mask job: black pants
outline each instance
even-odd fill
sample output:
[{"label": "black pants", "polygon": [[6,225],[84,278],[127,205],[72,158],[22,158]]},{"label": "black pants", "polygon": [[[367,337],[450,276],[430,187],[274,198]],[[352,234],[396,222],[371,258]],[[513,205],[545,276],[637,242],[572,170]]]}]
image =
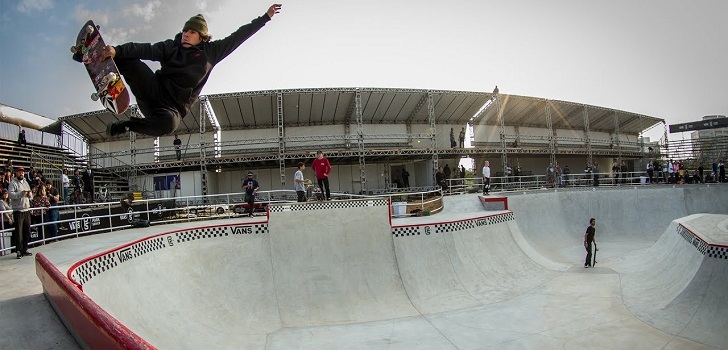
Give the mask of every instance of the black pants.
[{"label": "black pants", "polygon": [[13,240],[16,246],[16,252],[22,253],[26,253],[28,250],[28,244],[30,240],[30,224],[31,226],[30,214],[28,211],[24,212],[18,211],[13,211],[13,218],[15,225],[13,233]]},{"label": "black pants", "polygon": [[178,161],[181,160],[181,151],[180,149],[176,149],[176,158]]},{"label": "black pants", "polygon": [[593,173],[593,186],[598,187],[599,185],[599,175],[595,173],[594,175]]},{"label": "black pants", "polygon": [[246,201],[248,205],[249,210],[248,211],[250,216],[252,216],[254,211],[255,195],[253,194],[247,194],[246,192]]},{"label": "black pants", "polygon": [[304,191],[296,191],[297,195],[297,202],[306,202],[307,200],[306,196],[306,192]]},{"label": "black pants", "polygon": [[409,182],[409,178],[407,177],[403,177],[403,187],[405,188],[409,188],[410,186]]},{"label": "black pants", "polygon": [[[2,228],[4,229],[8,229],[13,228],[13,231],[11,231],[11,237],[10,246],[15,247],[17,246],[16,238],[14,232],[14,225],[11,225],[9,221],[3,221],[3,225]],[[10,252],[15,254],[15,248],[12,248]]]},{"label": "black pants", "polygon": [[586,249],[587,253],[584,266],[592,266],[592,242],[587,242]]},{"label": "black pants", "polygon": [[[31,215],[31,224],[36,226],[30,230],[31,236],[31,241],[37,241],[41,240],[45,238],[45,232],[44,225],[42,225],[44,218],[45,214],[35,215]],[[34,233],[35,231],[35,237]]]},{"label": "black pants", "polygon": [[94,194],[93,187],[84,187],[83,194],[87,201],[85,202],[88,203],[93,203],[94,201]]},{"label": "black pants", "polygon": [[136,98],[137,104],[145,118],[133,118],[123,124],[130,129],[128,130],[151,136],[160,136],[171,133],[176,130],[180,122],[181,118],[179,111],[170,103],[166,102],[167,98],[164,96],[162,88],[158,79],[152,70],[144,63],[140,60],[136,59],[115,59],[118,68]]},{"label": "black pants", "polygon": [[485,194],[489,194],[490,182],[490,178],[488,177],[484,178],[483,179],[483,193]]},{"label": "black pants", "polygon": [[317,179],[318,184],[322,191],[322,194],[325,194],[327,200],[331,200],[331,195],[329,186],[329,182],[328,178],[325,178],[321,179]]}]

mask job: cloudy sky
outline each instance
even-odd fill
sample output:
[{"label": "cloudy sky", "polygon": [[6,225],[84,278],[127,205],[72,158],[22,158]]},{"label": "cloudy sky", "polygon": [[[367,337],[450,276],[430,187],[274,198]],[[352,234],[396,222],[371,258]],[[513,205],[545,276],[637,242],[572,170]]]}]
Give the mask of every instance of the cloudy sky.
[{"label": "cloudy sky", "polygon": [[[367,87],[441,89],[491,91],[496,84],[505,93],[571,101],[613,108],[663,118],[670,124],[698,120],[705,115],[728,114],[728,1],[623,0],[528,0],[520,1],[458,0],[294,0],[283,3],[283,12],[216,67],[202,94],[284,88],[337,87]],[[0,103],[52,118],[103,108],[88,98],[93,90],[82,66],[72,61],[69,49],[81,25],[89,18],[100,24],[107,43],[154,42],[173,37],[192,14],[204,13],[212,36],[220,39],[264,12],[272,2],[255,0],[143,0],[107,1],[0,0],[0,42]]]}]

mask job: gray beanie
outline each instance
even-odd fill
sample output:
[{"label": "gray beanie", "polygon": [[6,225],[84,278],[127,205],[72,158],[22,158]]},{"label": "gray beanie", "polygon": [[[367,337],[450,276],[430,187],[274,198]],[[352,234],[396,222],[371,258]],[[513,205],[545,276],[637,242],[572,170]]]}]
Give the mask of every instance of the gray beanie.
[{"label": "gray beanie", "polygon": [[199,33],[203,38],[208,36],[208,31],[207,24],[205,19],[202,14],[198,14],[190,18],[185,24],[183,28],[183,31],[190,29],[195,31]]}]

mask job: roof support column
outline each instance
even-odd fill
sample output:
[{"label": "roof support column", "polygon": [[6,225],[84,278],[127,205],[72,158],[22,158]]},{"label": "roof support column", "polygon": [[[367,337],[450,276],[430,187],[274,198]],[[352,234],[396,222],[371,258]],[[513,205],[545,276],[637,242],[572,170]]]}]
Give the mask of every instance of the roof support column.
[{"label": "roof support column", "polygon": [[584,130],[586,147],[587,149],[587,162],[590,166],[593,165],[593,159],[591,143],[590,134],[589,118],[588,111],[588,107],[585,105],[583,105]]},{"label": "roof support column", "polygon": [[278,149],[279,171],[281,185],[284,189],[286,186],[285,163],[285,133],[284,126],[283,103],[283,94],[280,92],[278,92],[276,97],[277,103],[277,111],[278,133],[278,138],[279,144]]},{"label": "roof support column", "polygon": [[344,120],[344,132],[345,136],[344,143],[345,149],[350,150],[351,148],[351,119],[355,112],[356,106],[356,93],[354,99],[351,100],[347,109],[347,114]]},{"label": "roof support column", "polygon": [[385,189],[388,190],[391,188],[391,177],[392,179],[391,172],[391,164],[387,161],[384,165],[384,177]]},{"label": "roof support column", "polygon": [[[200,111],[199,115],[200,135],[200,160],[201,182],[201,195],[206,197],[208,193],[208,175],[206,155],[206,148],[207,146],[205,141],[207,110],[206,106],[207,102],[207,96],[201,96],[199,102],[200,100]],[[207,198],[205,197],[203,201],[207,202]]]},{"label": "roof support column", "polygon": [[159,137],[155,137],[153,143],[153,147],[154,151],[153,152],[153,159],[154,163],[158,163],[159,162],[160,154],[159,150],[160,146],[160,139]]},{"label": "roof support column", "polygon": [[556,164],[555,143],[554,131],[553,126],[551,113],[551,109],[549,101],[545,101],[545,111],[547,126],[549,147],[550,163]]},{"label": "roof support column", "polygon": [[504,118],[503,114],[504,106],[502,106],[501,101],[500,95],[497,89],[494,92],[496,107],[498,111],[499,127],[500,144],[501,152],[502,168],[503,174],[506,174],[508,161],[506,145],[506,140]]},{"label": "roof support column", "polygon": [[[137,166],[136,157],[136,152],[137,154],[136,145],[136,133],[132,131],[129,132],[130,150],[130,165],[132,169],[132,174],[136,177],[136,164]],[[142,118],[141,112],[137,105],[133,105],[131,112],[131,117],[138,118]]]},{"label": "roof support column", "polygon": [[366,180],[366,167],[364,149],[363,124],[362,104],[361,97],[361,91],[357,87],[355,95],[355,109],[357,124],[357,134],[358,152],[359,164],[360,176],[361,190],[362,194],[365,194],[367,189]]},{"label": "roof support column", "polygon": [[407,139],[408,145],[412,146],[412,140],[413,142],[412,133],[412,125],[413,121],[417,115],[423,107],[428,100],[428,95],[424,94],[422,96],[413,110],[410,114],[405,121],[406,126],[406,130],[408,135]]},{"label": "roof support column", "polygon": [[622,160],[622,150],[620,136],[620,126],[618,114],[614,111],[614,116],[615,126],[614,130],[615,135],[614,146],[617,147],[618,153],[618,164],[622,165],[621,164]]},{"label": "roof support column", "polygon": [[433,95],[431,90],[428,90],[427,94],[428,116],[428,120],[430,124],[430,134],[432,155],[433,167],[433,175],[432,182],[436,184],[435,177],[439,167],[438,160],[437,142],[436,135],[436,126]]},{"label": "roof support column", "polygon": [[407,121],[406,124],[407,143],[408,147],[412,147],[412,140],[413,142],[412,134],[412,126],[411,121]]},{"label": "roof support column", "polygon": [[669,158],[669,151],[668,132],[668,124],[666,123],[664,123],[664,133],[663,137],[664,141],[664,154],[663,158]]}]

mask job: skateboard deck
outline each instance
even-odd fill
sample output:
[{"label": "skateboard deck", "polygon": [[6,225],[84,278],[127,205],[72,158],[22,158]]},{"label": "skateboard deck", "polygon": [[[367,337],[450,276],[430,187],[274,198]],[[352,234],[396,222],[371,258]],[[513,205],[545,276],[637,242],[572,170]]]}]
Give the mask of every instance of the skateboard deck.
[{"label": "skateboard deck", "polygon": [[75,45],[71,47],[74,60],[78,61],[83,63],[95,88],[95,92],[90,96],[94,101],[100,100],[106,109],[115,114],[123,114],[129,106],[130,100],[129,92],[124,83],[117,67],[113,59],[108,58],[104,60],[100,60],[102,50],[106,45],[99,30],[92,20],[88,20],[83,26],[79,32]]},{"label": "skateboard deck", "polygon": [[596,263],[597,263],[596,256],[598,250],[596,242],[594,242],[593,260],[592,267],[595,267]]}]

